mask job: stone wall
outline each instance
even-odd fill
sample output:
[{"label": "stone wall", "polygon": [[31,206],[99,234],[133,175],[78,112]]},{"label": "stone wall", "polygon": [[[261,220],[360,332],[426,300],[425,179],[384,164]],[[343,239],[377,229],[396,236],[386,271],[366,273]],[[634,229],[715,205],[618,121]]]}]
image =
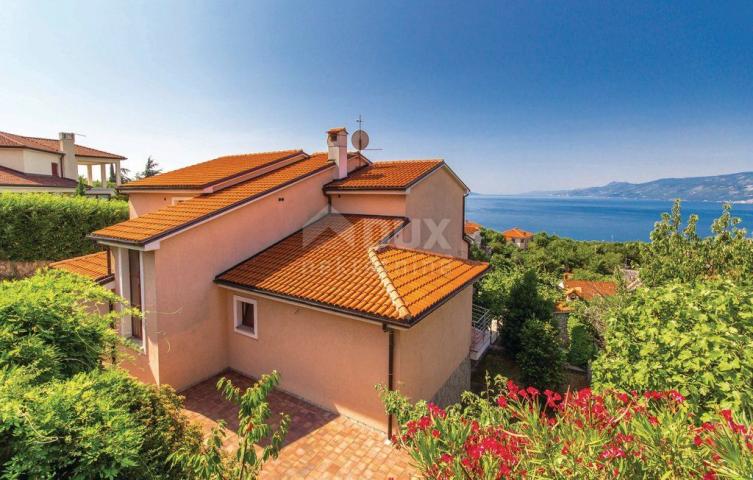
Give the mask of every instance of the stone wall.
[{"label": "stone wall", "polygon": [[45,266],[51,262],[43,260],[39,261],[16,261],[0,260],[0,280],[10,280],[23,278],[34,274],[36,270]]},{"label": "stone wall", "polygon": [[455,370],[436,393],[431,400],[434,403],[443,408],[453,403],[457,403],[460,399],[462,392],[470,390],[471,370],[471,363],[470,358],[466,358]]}]

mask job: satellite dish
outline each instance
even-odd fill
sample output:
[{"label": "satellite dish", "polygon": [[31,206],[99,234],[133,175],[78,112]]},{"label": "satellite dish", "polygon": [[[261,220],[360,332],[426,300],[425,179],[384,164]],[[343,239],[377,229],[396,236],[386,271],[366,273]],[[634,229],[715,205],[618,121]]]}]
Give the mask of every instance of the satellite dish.
[{"label": "satellite dish", "polygon": [[368,134],[364,131],[359,129],[353,133],[351,140],[354,147],[358,150],[365,150],[369,143],[369,138]]}]

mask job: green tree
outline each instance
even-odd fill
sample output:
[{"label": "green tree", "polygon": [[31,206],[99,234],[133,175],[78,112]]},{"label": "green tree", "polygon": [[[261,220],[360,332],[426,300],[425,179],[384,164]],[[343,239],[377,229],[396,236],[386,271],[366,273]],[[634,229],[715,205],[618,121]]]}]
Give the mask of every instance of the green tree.
[{"label": "green tree", "polygon": [[79,176],[78,179],[76,187],[75,194],[77,196],[83,196],[86,194],[87,188],[86,180],[83,177]]},{"label": "green tree", "polygon": [[158,174],[162,172],[162,170],[159,166],[158,162],[151,156],[149,156],[146,161],[144,170],[138,173],[136,177],[137,179],[150,177]]},{"label": "green tree", "polygon": [[500,339],[509,355],[516,355],[520,350],[521,345],[520,332],[526,322],[532,319],[547,321],[551,319],[554,305],[552,301],[543,297],[539,292],[537,274],[532,270],[527,270],[512,286],[507,297],[504,302],[503,325],[500,334]]},{"label": "green tree", "polygon": [[520,350],[515,358],[521,370],[520,380],[522,384],[536,387],[540,389],[548,389],[557,390],[564,382],[565,353],[562,347],[558,330],[550,322],[532,318],[525,322],[520,333]]},{"label": "green tree", "polygon": [[622,390],[649,390],[678,389],[696,408],[696,412],[708,418],[722,408],[750,408],[753,403],[753,291],[750,287],[736,285],[729,281],[716,279],[689,283],[675,282],[649,289],[640,289],[628,298],[622,308],[613,310],[607,318],[607,332],[605,349],[593,364],[593,383],[596,388],[614,388]]},{"label": "green tree", "polygon": [[[218,382],[217,387],[226,399],[239,406],[237,435],[239,439],[239,448],[232,454],[225,453],[222,444],[227,432],[225,422],[220,422],[198,452],[192,449],[176,452],[170,456],[174,464],[182,465],[197,478],[205,480],[248,480],[255,479],[266,461],[276,458],[289,428],[290,418],[284,414],[280,418],[279,427],[274,431],[269,423],[271,412],[267,398],[272,389],[279,383],[279,373],[274,373],[262,376],[258,382],[243,392],[228,379],[223,377]],[[270,441],[258,455],[254,446],[265,440]]]},{"label": "green tree", "polygon": [[671,212],[662,214],[661,220],[656,223],[650,237],[652,241],[643,247],[642,258],[641,279],[645,285],[652,287],[675,281],[686,282],[693,282],[713,277],[729,278],[734,280],[747,281],[753,268],[753,242],[746,234],[746,230],[738,227],[741,220],[731,215],[731,204],[724,204],[721,216],[712,223],[712,236],[702,239],[697,232],[698,215],[690,215],[684,227],[681,209],[681,203],[678,199],[674,204]]}]

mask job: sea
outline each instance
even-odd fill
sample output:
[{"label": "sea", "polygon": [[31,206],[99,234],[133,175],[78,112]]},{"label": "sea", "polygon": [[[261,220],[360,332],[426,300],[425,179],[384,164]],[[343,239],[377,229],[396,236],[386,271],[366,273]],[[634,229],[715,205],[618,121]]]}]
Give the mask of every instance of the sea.
[{"label": "sea", "polygon": [[[655,222],[659,220],[662,212],[670,212],[673,202],[657,200],[638,200],[572,197],[533,197],[471,194],[466,200],[466,219],[474,221],[488,228],[499,230],[517,227],[534,232],[544,231],[548,233],[579,240],[618,241],[648,241]],[[713,202],[684,201],[681,206],[684,220],[693,212],[699,216],[697,232],[705,236],[711,234],[711,223],[722,213],[722,203]],[[741,226],[747,228],[749,237],[753,231],[753,204],[733,204],[732,214],[742,219]]]}]

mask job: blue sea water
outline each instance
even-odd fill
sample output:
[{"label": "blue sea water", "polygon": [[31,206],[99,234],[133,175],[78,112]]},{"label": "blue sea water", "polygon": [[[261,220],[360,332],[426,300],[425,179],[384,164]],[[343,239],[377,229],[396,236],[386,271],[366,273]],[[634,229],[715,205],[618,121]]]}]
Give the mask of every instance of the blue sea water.
[{"label": "blue sea water", "polygon": [[[534,197],[483,195],[473,194],[466,199],[466,218],[489,228],[504,230],[515,226],[534,232],[545,231],[551,234],[581,240],[622,241],[648,241],[654,223],[660,219],[661,213],[671,211],[672,201],[578,198]],[[682,204],[683,218],[692,213],[699,214],[698,233],[702,235],[710,234],[711,223],[722,212],[722,204],[714,202],[688,202]],[[753,204],[733,204],[732,215],[742,218],[742,224],[749,232],[753,231]]]}]

